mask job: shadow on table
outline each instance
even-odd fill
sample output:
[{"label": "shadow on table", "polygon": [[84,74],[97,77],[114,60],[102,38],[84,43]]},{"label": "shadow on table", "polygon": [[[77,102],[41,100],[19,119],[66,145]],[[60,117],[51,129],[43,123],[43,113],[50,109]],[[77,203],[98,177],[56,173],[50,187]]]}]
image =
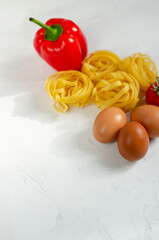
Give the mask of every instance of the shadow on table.
[{"label": "shadow on table", "polygon": [[15,106],[12,115],[14,117],[22,117],[27,118],[41,122],[46,123],[50,123],[58,119],[59,117],[59,113],[55,112],[54,108],[53,107],[53,100],[52,102],[42,88],[42,86],[39,86],[37,90],[30,91],[14,97],[13,100],[15,104]]},{"label": "shadow on table", "polygon": [[43,122],[49,122],[53,121],[59,117],[59,114],[54,110],[53,105],[53,101],[48,96],[45,89],[45,82],[46,78],[53,74],[54,70],[50,67],[41,59],[34,54],[34,55],[25,56],[24,58],[19,58],[15,60],[13,59],[8,61],[7,64],[4,61],[4,65],[1,70],[1,77],[5,76],[5,81],[1,79],[2,86],[0,90],[0,97],[7,97],[11,98],[15,105],[12,116],[24,117]]},{"label": "shadow on table", "polygon": [[117,142],[110,143],[108,144],[100,143],[95,140],[93,136],[92,130],[92,126],[87,126],[87,128],[83,129],[83,130],[77,138],[76,140],[78,145],[81,149],[86,151],[87,153],[90,152],[90,157],[92,157],[92,159],[93,163],[94,163],[99,166],[99,165],[103,167],[103,166],[107,168],[111,171],[115,171],[117,169],[121,171],[124,171],[129,169],[133,167],[138,163],[136,162],[131,162],[124,159],[120,154],[117,147]]},{"label": "shadow on table", "polygon": [[[84,126],[80,132],[81,127],[78,122],[76,127],[73,121],[72,126],[66,127],[67,123],[65,123],[65,129],[61,124],[61,129],[59,133],[53,140],[50,144],[48,150],[53,156],[56,156],[56,159],[63,159],[64,163],[73,164],[76,162],[75,164],[83,166],[83,168],[87,168],[92,166],[98,168],[96,169],[104,168],[110,171],[126,171],[131,168],[135,166],[137,163],[130,162],[126,160],[120,155],[118,151],[116,142],[109,144],[104,144],[97,142],[94,138],[92,134],[92,120],[83,125],[87,126],[85,128]],[[73,163],[71,162],[73,158]],[[58,150],[61,149],[61,151]],[[79,130],[78,127],[79,126]]]}]

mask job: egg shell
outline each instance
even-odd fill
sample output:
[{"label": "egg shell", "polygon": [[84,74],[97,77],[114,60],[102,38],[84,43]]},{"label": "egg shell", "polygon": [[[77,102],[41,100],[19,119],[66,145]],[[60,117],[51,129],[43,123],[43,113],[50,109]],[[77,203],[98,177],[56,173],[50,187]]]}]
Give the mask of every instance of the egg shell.
[{"label": "egg shell", "polygon": [[158,106],[150,105],[142,105],[133,110],[131,114],[130,118],[132,121],[136,121],[143,125],[146,130],[147,131],[150,138],[152,138],[159,137],[159,108]]},{"label": "egg shell", "polygon": [[105,109],[98,114],[94,122],[93,129],[93,134],[96,140],[102,143],[109,143],[115,141],[119,132],[119,131],[122,127],[126,125],[127,121],[127,117],[124,111],[121,109],[117,107],[110,107],[106,109]]},{"label": "egg shell", "polygon": [[120,131],[118,135],[117,143],[120,154],[126,159],[130,161],[136,161],[144,157],[148,150],[149,144],[149,138],[147,132],[143,126],[139,123],[134,121],[130,122],[128,122]]}]

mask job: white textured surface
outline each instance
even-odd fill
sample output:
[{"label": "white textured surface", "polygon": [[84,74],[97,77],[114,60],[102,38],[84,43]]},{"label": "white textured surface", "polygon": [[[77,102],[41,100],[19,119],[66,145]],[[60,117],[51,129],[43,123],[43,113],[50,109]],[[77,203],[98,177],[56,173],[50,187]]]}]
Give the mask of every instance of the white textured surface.
[{"label": "white textured surface", "polygon": [[25,0],[4,1],[0,0],[1,15],[0,28],[1,32],[0,43],[0,240],[7,240],[153,240],[159,240],[159,159],[158,155],[159,139],[152,141],[148,152],[144,159],[134,164],[128,162],[119,155],[116,143],[105,145],[96,142],[92,135],[92,127],[93,121],[99,111],[94,105],[79,109],[73,108],[64,115],[55,112],[44,88],[45,79],[55,72],[35,52],[32,45],[32,40],[38,27],[28,21],[28,17],[34,17],[42,21],[55,17],[61,17],[71,19],[81,27],[87,38],[90,52],[100,49],[107,49],[113,51],[122,58],[139,51],[150,55],[159,67],[159,0],[144,1],[92,0],[40,1]]}]

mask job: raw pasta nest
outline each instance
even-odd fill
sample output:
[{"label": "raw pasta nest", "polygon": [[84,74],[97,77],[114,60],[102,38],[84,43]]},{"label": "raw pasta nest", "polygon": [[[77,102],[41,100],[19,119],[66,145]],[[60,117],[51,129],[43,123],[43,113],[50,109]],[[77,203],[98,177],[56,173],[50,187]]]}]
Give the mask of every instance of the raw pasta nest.
[{"label": "raw pasta nest", "polygon": [[54,106],[57,111],[64,113],[69,109],[69,105],[77,107],[82,107],[94,101],[97,106],[102,110],[111,106],[116,106],[122,108],[126,112],[134,109],[139,100],[145,96],[145,91],[153,82],[154,84],[157,74],[157,69],[155,63],[151,60],[149,56],[140,53],[136,53],[127,57],[122,60],[115,54],[112,52],[104,50],[100,50],[94,52],[85,58],[82,64],[81,71],[70,70],[58,72],[48,78],[46,82],[46,89],[50,97],[54,99]]},{"label": "raw pasta nest", "polygon": [[55,100],[54,105],[54,106],[56,110],[62,113],[66,112],[69,108],[69,104],[70,105],[77,107],[82,107],[88,104],[92,101],[91,99],[92,91],[94,86],[88,76],[78,71],[72,70],[68,70],[70,71],[61,71],[56,73],[49,77],[46,81],[46,85],[45,85],[47,93],[49,94],[49,96]]},{"label": "raw pasta nest", "polygon": [[139,85],[135,78],[131,75],[125,72],[121,71],[117,71],[112,73],[107,74],[104,78],[97,83],[93,91],[93,95],[95,103],[98,107],[102,110],[109,107],[114,106],[121,108],[126,112],[132,110],[136,105],[139,99],[138,97],[139,95]]},{"label": "raw pasta nest", "polygon": [[114,71],[118,70],[118,64],[120,60],[120,59],[117,55],[112,52],[104,50],[100,50],[94,52],[84,59],[82,65],[81,72],[85,73],[95,84],[101,80],[101,78],[107,74]]},{"label": "raw pasta nest", "polygon": [[136,79],[139,83],[141,91],[146,91],[149,86],[153,83],[154,83],[157,75],[157,68],[155,64],[150,58],[150,57],[144,54],[139,53],[135,53],[135,54],[129,56],[121,61],[120,61],[119,65],[119,69],[128,73],[132,74]]}]

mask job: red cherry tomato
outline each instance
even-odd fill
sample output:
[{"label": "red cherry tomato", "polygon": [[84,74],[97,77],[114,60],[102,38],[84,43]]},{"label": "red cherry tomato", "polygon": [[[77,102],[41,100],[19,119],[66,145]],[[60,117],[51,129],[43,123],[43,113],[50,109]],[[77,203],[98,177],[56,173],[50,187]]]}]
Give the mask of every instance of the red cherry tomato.
[{"label": "red cherry tomato", "polygon": [[151,86],[147,89],[146,96],[146,100],[147,104],[150,104],[155,105],[159,107],[159,79],[157,76],[156,81],[154,84],[150,85]]}]

